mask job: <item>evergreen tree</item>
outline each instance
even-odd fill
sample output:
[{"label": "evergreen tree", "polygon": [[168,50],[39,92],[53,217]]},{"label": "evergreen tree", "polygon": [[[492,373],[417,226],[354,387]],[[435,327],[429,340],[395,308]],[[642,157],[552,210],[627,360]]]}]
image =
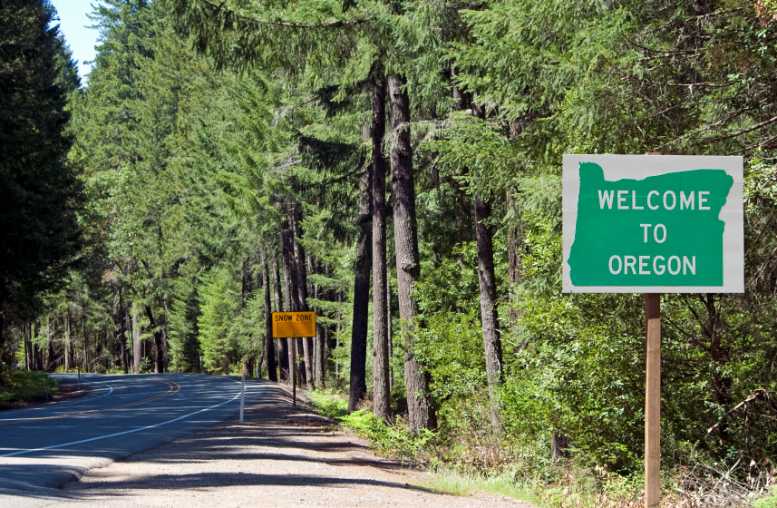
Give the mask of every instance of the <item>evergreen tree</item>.
[{"label": "evergreen tree", "polygon": [[[39,310],[43,293],[60,285],[79,248],[80,236],[76,215],[82,198],[74,167],[65,159],[72,140],[66,130],[68,119],[66,108],[67,96],[79,86],[73,63],[54,22],[55,12],[47,1],[4,1],[0,8],[0,81],[2,88],[0,95],[0,228],[2,235],[0,258],[0,352],[4,352],[8,324],[31,319]],[[2,354],[0,360],[6,360],[8,355]]]}]

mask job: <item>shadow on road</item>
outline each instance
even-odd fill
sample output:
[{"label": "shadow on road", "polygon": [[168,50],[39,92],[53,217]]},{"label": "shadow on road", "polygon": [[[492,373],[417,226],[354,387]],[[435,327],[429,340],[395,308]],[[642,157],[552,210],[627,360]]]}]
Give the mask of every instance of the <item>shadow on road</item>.
[{"label": "shadow on road", "polygon": [[[63,490],[47,489],[40,491],[25,489],[13,494],[33,498],[80,500],[103,497],[112,498],[134,491],[169,489],[207,489],[229,486],[277,486],[296,487],[327,486],[333,488],[364,485],[428,492],[432,491],[405,483],[355,475],[344,469],[341,474],[310,474],[301,467],[303,474],[275,474],[273,464],[278,462],[374,468],[385,471],[403,468],[400,462],[377,458],[370,454],[368,447],[347,435],[337,432],[332,421],[313,412],[302,404],[294,409],[284,387],[266,382],[263,386],[261,400],[246,407],[246,422],[242,424],[233,420],[214,427],[205,428],[192,435],[179,437],[177,441],[121,460],[139,468],[140,473],[129,476],[112,474],[110,468],[92,470],[86,483],[76,481],[84,471],[77,468],[44,464],[0,466],[0,478],[4,467],[11,467],[22,483],[28,481],[32,484],[41,473],[58,467],[73,479]],[[111,457],[113,451],[109,448],[102,450],[76,451],[52,450],[49,457],[54,458],[83,454]],[[179,465],[184,469],[185,464],[207,464],[193,473],[182,469],[181,474],[169,473],[169,465]],[[160,474],[144,473],[155,469],[166,471]]]}]

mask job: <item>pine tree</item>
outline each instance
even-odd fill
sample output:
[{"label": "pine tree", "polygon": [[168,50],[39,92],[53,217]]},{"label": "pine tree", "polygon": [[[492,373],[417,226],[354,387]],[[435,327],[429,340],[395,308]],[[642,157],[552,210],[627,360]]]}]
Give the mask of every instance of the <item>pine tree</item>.
[{"label": "pine tree", "polygon": [[74,64],[53,20],[55,11],[46,1],[14,1],[0,4],[0,79],[3,89],[0,99],[0,230],[2,234],[0,254],[0,352],[2,354],[8,323],[32,319],[40,308],[43,292],[60,285],[79,248],[80,232],[76,217],[81,198],[81,191],[73,168],[65,158],[72,141],[66,130],[68,115],[65,109],[68,96],[78,85]]}]

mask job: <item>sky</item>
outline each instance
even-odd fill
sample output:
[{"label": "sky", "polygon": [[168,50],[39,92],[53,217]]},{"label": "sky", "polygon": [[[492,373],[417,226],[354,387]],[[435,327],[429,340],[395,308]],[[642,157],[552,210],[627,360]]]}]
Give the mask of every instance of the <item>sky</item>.
[{"label": "sky", "polygon": [[95,47],[98,34],[96,29],[87,28],[93,23],[87,16],[92,10],[91,4],[97,0],[51,0],[58,13],[60,20],[60,28],[73,54],[73,58],[78,61],[79,74],[84,82],[91,68],[90,62],[95,59]]}]

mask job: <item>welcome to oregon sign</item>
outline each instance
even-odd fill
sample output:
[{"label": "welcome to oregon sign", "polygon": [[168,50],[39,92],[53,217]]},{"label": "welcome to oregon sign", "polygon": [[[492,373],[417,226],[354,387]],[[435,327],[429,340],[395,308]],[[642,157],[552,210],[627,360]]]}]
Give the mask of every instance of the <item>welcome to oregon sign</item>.
[{"label": "welcome to oregon sign", "polygon": [[604,155],[565,155],[563,162],[563,288],[565,292],[703,293],[708,292],[742,293],[744,289],[743,192],[743,163],[741,157],[714,156]]}]

